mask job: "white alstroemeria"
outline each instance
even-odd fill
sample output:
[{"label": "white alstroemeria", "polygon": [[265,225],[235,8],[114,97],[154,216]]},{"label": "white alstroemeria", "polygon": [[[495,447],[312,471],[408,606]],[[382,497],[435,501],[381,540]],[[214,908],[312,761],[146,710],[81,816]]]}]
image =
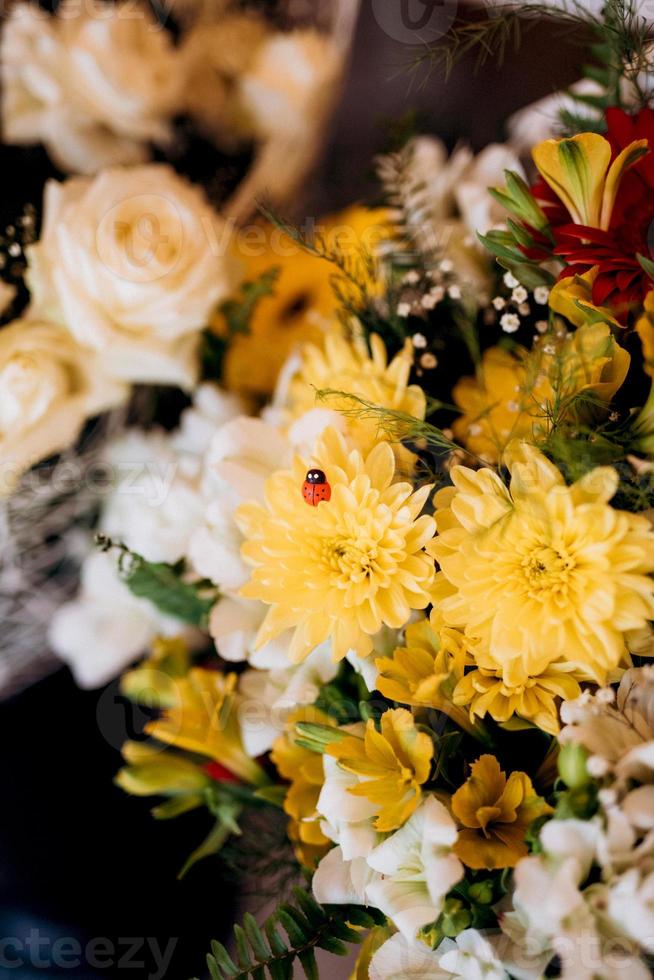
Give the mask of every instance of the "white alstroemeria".
[{"label": "white alstroemeria", "polygon": [[377,846],[367,857],[368,864],[382,876],[370,884],[366,893],[370,903],[384,912],[394,923],[407,940],[413,941],[419,928],[438,919],[446,893],[463,877],[464,867],[451,850],[458,836],[456,824],[443,804],[434,797],[429,795],[402,827]]},{"label": "white alstroemeria", "polygon": [[107,449],[105,457],[115,480],[114,489],[106,501],[100,523],[101,529],[110,537],[122,542],[149,561],[175,563],[186,555],[191,534],[202,523],[205,503],[199,489],[196,471],[188,476],[180,456],[174,452],[170,437],[162,432],[145,433],[139,430],[131,430],[117,440]]},{"label": "white alstroemeria", "polygon": [[654,782],[654,667],[650,665],[640,668],[632,668],[624,673],[613,704],[611,692],[598,691],[595,695],[585,692],[579,699],[561,704],[561,717],[565,725],[558,738],[561,743],[573,742],[583,745],[590,755],[598,757],[606,763],[606,771],[617,779],[618,787],[633,779],[642,782]]},{"label": "white alstroemeria", "polygon": [[116,569],[116,561],[112,555],[97,552],[89,555],[82,567],[80,592],[75,599],[62,605],[56,612],[50,628],[49,639],[54,653],[69,665],[79,686],[83,688],[95,688],[106,684],[146,650],[157,635],[177,636],[186,629],[180,622],[162,614],[149,601],[135,597],[120,579]]},{"label": "white alstroemeria", "polygon": [[650,954],[654,953],[654,869],[644,873],[635,867],[628,870],[613,882],[608,889],[607,913],[613,925],[623,934],[634,940]]},{"label": "white alstroemeria", "polygon": [[[325,779],[316,807],[319,814],[324,818],[321,822],[321,828],[325,836],[339,844],[346,861],[368,856],[381,838],[373,826],[373,819],[377,812],[375,806],[363,796],[357,796],[349,792],[351,788],[359,784],[359,777],[342,769],[334,758],[328,755],[323,755],[323,764]],[[364,731],[364,724],[358,723],[351,726],[344,726],[346,730],[356,735],[362,735]]]},{"label": "white alstroemeria", "polygon": [[455,940],[445,938],[435,952],[439,965],[445,972],[447,976],[457,980],[509,980],[509,976],[502,962],[498,956],[494,941],[502,938],[486,936],[475,929],[467,929],[460,933]]},{"label": "white alstroemeria", "polygon": [[242,415],[245,408],[243,400],[237,395],[224,391],[218,384],[204,381],[193,394],[193,404],[182,412],[179,425],[171,437],[171,443],[175,451],[182,456],[189,456],[201,461],[204,466],[204,458],[218,429],[230,421]]},{"label": "white alstroemeria", "polygon": [[314,704],[322,687],[338,673],[338,666],[331,657],[331,643],[325,642],[319,646],[300,664],[280,670],[247,670],[239,679],[240,704],[239,713],[244,749],[254,759],[269,750],[278,736],[284,731],[286,719],[297,707]]},{"label": "white alstroemeria", "polygon": [[409,943],[401,933],[397,933],[384,943],[375,953],[370,963],[369,974],[370,980],[450,980],[450,975],[440,967],[435,951],[420,943]]},{"label": "white alstroemeria", "polygon": [[205,463],[205,492],[210,500],[202,520],[189,542],[188,556],[195,570],[227,591],[236,591],[249,579],[249,570],[241,558],[240,549],[243,538],[234,521],[234,512],[241,502],[248,500],[261,500],[266,479],[276,470],[291,462],[291,448],[283,435],[275,428],[259,419],[241,416],[227,422],[217,430],[211,441]]},{"label": "white alstroemeria", "polygon": [[366,899],[367,887],[376,876],[362,857],[346,861],[340,846],[336,846],[321,859],[312,879],[312,888],[314,896],[318,902],[326,904],[369,904]]},{"label": "white alstroemeria", "polygon": [[494,186],[503,186],[505,179],[504,174],[505,170],[515,171],[524,177],[524,171],[514,150],[505,144],[490,144],[472,159],[453,189],[457,207],[467,227],[470,232],[484,234],[506,220],[506,212],[493,198],[488,192],[488,188]]},{"label": "white alstroemeria", "polygon": [[251,666],[261,670],[283,669],[289,666],[288,649],[292,636],[291,631],[287,631],[256,650],[256,636],[267,611],[263,603],[230,595],[222,595],[212,609],[209,620],[209,631],[221,657],[230,662],[241,662],[247,660]]},{"label": "white alstroemeria", "polygon": [[[501,921],[502,929],[518,943],[518,931],[534,953],[555,955],[557,940],[582,933],[593,936],[595,932],[594,918],[586,903],[581,888],[592,867],[601,831],[599,823],[572,819],[548,821],[542,829],[540,837],[543,854],[525,858],[517,864],[514,874],[516,887],[513,897],[514,912],[504,915]],[[515,930],[511,928],[513,924],[519,927]]]},{"label": "white alstroemeria", "polygon": [[95,6],[64,0],[55,15],[48,15],[45,10],[26,2],[13,5],[3,29],[1,52],[2,80],[2,118],[4,142],[15,144],[43,142],[56,165],[66,172],[91,174],[107,166],[142,163],[151,156],[150,144],[166,145],[172,138],[172,118],[181,109],[184,86],[183,62],[168,31],[155,21],[147,5],[135,6],[128,3]]}]

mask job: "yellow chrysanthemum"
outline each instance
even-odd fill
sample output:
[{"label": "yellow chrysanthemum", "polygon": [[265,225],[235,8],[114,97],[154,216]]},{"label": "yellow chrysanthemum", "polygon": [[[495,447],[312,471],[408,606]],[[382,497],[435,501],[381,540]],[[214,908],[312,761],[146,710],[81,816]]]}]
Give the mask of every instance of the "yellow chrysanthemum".
[{"label": "yellow chrysanthemum", "polygon": [[241,553],[254,568],[250,582],[241,590],[243,595],[271,605],[256,640],[261,646],[287,629],[295,629],[289,652],[292,662],[299,662],[320,643],[331,638],[334,660],[342,659],[351,649],[364,658],[373,650],[373,637],[383,625],[398,629],[406,624],[412,610],[428,606],[434,573],[433,561],[423,550],[435,527],[432,517],[419,516],[430,490],[426,486],[415,492],[409,483],[394,483],[395,463],[392,448],[381,442],[365,458],[356,450],[349,451],[343,438],[335,429],[327,429],[319,441],[312,464],[322,468],[331,486],[331,499],[312,507],[304,501],[301,490],[309,464],[297,458],[291,471],[278,471],[265,484],[265,504],[251,502],[240,507],[235,517],[246,539]]},{"label": "yellow chrysanthemum", "polygon": [[286,731],[276,739],[271,752],[271,758],[282,778],[289,781],[290,785],[284,801],[284,809],[290,819],[288,833],[300,861],[306,867],[313,868],[332,843],[320,830],[320,819],[316,807],[324,779],[321,755],[298,745],[295,736],[295,723],[307,720],[332,727],[335,723],[332,718],[315,708],[297,709],[286,721]]},{"label": "yellow chrysanthemum", "polygon": [[[422,420],[426,410],[426,397],[419,385],[408,385],[413,359],[413,347],[408,339],[402,351],[389,362],[385,346],[381,338],[375,334],[370,337],[370,351],[364,339],[360,336],[350,340],[333,333],[326,336],[322,345],[307,345],[303,348],[301,365],[289,388],[289,409],[292,418],[297,418],[316,406],[316,389],[330,389],[353,394],[377,406],[398,411]],[[349,417],[348,422],[348,433],[356,446],[365,454],[378,442],[388,437],[376,419]],[[353,409],[353,401],[332,395],[324,404],[335,411]]]},{"label": "yellow chrysanthemum", "polygon": [[477,378],[463,378],[453,389],[453,399],[464,412],[453,424],[454,435],[470,450],[490,462],[497,462],[509,442],[517,438],[537,439],[547,434],[553,415],[567,414],[579,418],[589,407],[581,402],[575,403],[575,396],[587,391],[596,400],[607,404],[624,381],[630,364],[630,354],[616,343],[607,324],[598,322],[584,325],[561,341],[548,335],[531,352],[519,346],[512,352],[496,347],[485,351]]},{"label": "yellow chrysanthemum", "polygon": [[528,776],[522,772],[514,772],[507,778],[493,755],[482,755],[471,767],[471,776],[451,798],[452,813],[463,826],[453,850],[462,862],[472,869],[488,869],[514,867],[529,851],[524,837],[530,824],[539,817],[552,811],[551,807],[536,793]]},{"label": "yellow chrysanthemum", "polygon": [[496,722],[507,723],[515,716],[529,721],[550,734],[556,734],[560,729],[558,712],[557,699],[572,700],[581,694],[580,686],[569,664],[551,664],[540,674],[531,676],[523,670],[521,677],[515,669],[511,672],[510,682],[503,675],[501,667],[489,659],[478,656],[476,668],[467,672],[458,682],[452,695],[455,705],[468,706],[471,720],[485,717],[488,713]]},{"label": "yellow chrysanthemum", "polygon": [[407,627],[404,647],[396,648],[391,657],[384,657],[374,660],[379,673],[375,686],[385,697],[401,703],[418,707],[431,707],[446,713],[465,729],[471,729],[470,720],[466,712],[457,707],[453,700],[454,691],[459,681],[463,679],[465,666],[472,662],[463,633],[444,624],[437,610],[433,610],[429,619],[423,619]]},{"label": "yellow chrysanthemum", "polygon": [[[307,342],[319,343],[327,330],[339,330],[335,315],[339,305],[332,286],[334,267],[328,262],[310,254],[279,229],[264,223],[247,228],[236,240],[235,251],[243,266],[242,281],[256,281],[264,273],[275,266],[280,270],[273,295],[264,298],[257,304],[250,322],[250,332],[232,337],[224,360],[223,379],[228,388],[257,396],[269,395],[273,391],[279,371],[291,350],[297,345]],[[369,210],[359,206],[353,206],[340,213],[320,220],[316,228],[330,250],[339,249],[356,263],[362,252],[373,253],[381,240],[391,232],[386,209]],[[211,328],[220,336],[227,336],[227,325],[223,316],[218,314]]]},{"label": "yellow chrysanthemum", "polygon": [[511,685],[526,675],[537,676],[555,661],[572,664],[579,673],[602,684],[626,654],[625,632],[642,628],[654,615],[654,533],[648,518],[612,508],[608,502],[617,490],[618,477],[614,468],[597,468],[569,487],[560,473],[542,454],[524,442],[510,446],[504,460],[511,473],[510,490],[491,469],[452,468],[453,486],[436,494],[438,536],[427,547],[442,567],[435,586],[445,585],[443,598],[436,600],[446,623],[463,629],[467,638],[501,667],[504,679]]},{"label": "yellow chrysanthemum", "polygon": [[185,677],[174,679],[169,690],[170,704],[158,719],[148,723],[145,729],[147,734],[167,744],[214,760],[245,781],[258,784],[267,782],[267,778],[259,766],[246,755],[242,745],[235,698],[237,675],[193,667]]},{"label": "yellow chrysanthemum", "polygon": [[364,778],[358,785],[348,788],[351,794],[365,798],[378,808],[374,827],[381,832],[389,832],[403,825],[419,805],[422,795],[422,786],[429,777],[433,752],[433,742],[427,734],[418,731],[411,713],[404,709],[392,709],[381,715],[381,732],[377,731],[372,720],[367,721],[364,738],[350,735],[327,746],[326,752],[337,760],[339,766],[349,772]]}]

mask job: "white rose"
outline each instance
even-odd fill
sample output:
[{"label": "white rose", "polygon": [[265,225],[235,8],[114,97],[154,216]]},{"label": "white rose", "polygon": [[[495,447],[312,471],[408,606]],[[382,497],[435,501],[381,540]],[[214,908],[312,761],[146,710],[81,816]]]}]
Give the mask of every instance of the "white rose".
[{"label": "white rose", "polygon": [[19,144],[43,142],[56,165],[68,172],[89,174],[111,165],[142,162],[150,157],[149,144],[165,145],[172,137],[171,119],[181,107],[184,84],[184,66],[168,32],[156,22],[147,6],[137,7],[130,3],[85,5],[73,0],[66,0],[53,17],[33,5],[21,4],[14,6],[4,28],[1,54],[3,91],[2,106],[4,140]]},{"label": "white rose", "polygon": [[101,353],[105,373],[132,382],[192,385],[196,377],[198,335],[216,304],[226,296],[230,288],[229,263],[226,257],[228,229],[209,206],[200,190],[181,178],[168,165],[150,165],[128,169],[117,168],[105,171],[95,178],[73,178],[62,184],[51,180],[46,186],[42,239],[28,248],[28,280],[35,310],[61,321],[81,345]]},{"label": "white rose", "polygon": [[273,35],[259,46],[253,63],[240,81],[239,92],[241,106],[249,119],[256,136],[263,139],[282,136],[297,136],[305,133],[316,115],[320,116],[329,100],[330,91],[335,83],[340,66],[340,61],[335,45],[328,37],[308,29]]},{"label": "white rose", "polygon": [[126,396],[126,387],[108,379],[101,373],[98,359],[80,349],[68,333],[60,326],[37,320],[19,319],[0,330],[0,495],[11,491],[20,473],[47,456],[63,450],[73,443],[86,419],[120,403]]}]

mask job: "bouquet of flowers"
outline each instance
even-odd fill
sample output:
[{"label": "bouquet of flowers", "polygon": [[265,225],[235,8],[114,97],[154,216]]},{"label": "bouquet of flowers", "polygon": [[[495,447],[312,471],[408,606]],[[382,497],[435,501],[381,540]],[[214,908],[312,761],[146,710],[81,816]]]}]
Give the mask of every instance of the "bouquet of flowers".
[{"label": "bouquet of flowers", "polygon": [[258,194],[280,207],[298,189],[319,148],[353,26],[356,4],[328,3],[317,14],[294,19],[288,3],[178,2],[163,5],[101,0],[61,0],[51,12],[33,2],[12,3],[2,26],[0,60],[3,161],[17,178],[1,208],[9,223],[0,240],[0,496],[2,539],[0,606],[4,627],[0,656],[1,685],[19,684],[39,670],[51,615],[73,589],[80,551],[74,547],[75,532],[93,523],[106,486],[115,481],[102,448],[129,420],[142,426],[158,420],[180,415],[174,390],[193,392],[222,341],[211,326],[217,311],[246,273],[229,239],[252,213]]},{"label": "bouquet of flowers", "polygon": [[[543,127],[543,105],[513,122],[521,139],[474,155],[461,145],[449,157],[438,140],[416,135],[376,161],[384,202],[375,210],[356,206],[307,230],[272,214],[237,237],[233,253],[247,268],[236,290],[216,270],[194,223],[185,230],[197,245],[162,296],[147,262],[143,281],[120,296],[108,288],[106,268],[121,260],[121,238],[112,237],[103,268],[90,264],[89,235],[118,188],[177,205],[160,213],[175,256],[175,214],[217,226],[177,176],[148,166],[53,187],[41,238],[30,247],[30,282],[41,309],[63,313],[69,331],[33,322],[30,336],[45,373],[27,397],[0,402],[0,418],[33,420],[42,395],[75,384],[77,400],[62,400],[69,422],[109,404],[127,380],[162,379],[192,388],[192,397],[172,426],[126,428],[102,450],[110,480],[77,596],[54,615],[50,640],[84,686],[98,686],[121,672],[120,692],[146,712],[145,738],[126,742],[117,783],[130,794],[160,797],[152,815],[165,820],[205,807],[208,837],[191,845],[183,872],[221,850],[225,867],[256,877],[282,900],[261,926],[247,913],[230,949],[215,941],[207,960],[211,978],[290,978],[297,959],[309,979],[317,977],[316,950],[340,954],[360,943],[354,978],[631,978],[651,977],[654,952],[654,668],[646,662],[654,653],[654,261],[651,242],[654,213],[654,70],[647,26],[627,2],[610,0],[600,17],[568,12],[595,35],[587,78],[559,100],[559,114],[521,160],[525,132]],[[456,30],[446,56],[511,32],[522,15],[513,8]],[[200,385],[189,367],[193,332],[211,312]],[[22,326],[2,330],[10,373],[13,336]],[[101,349],[103,374],[92,366]]]}]

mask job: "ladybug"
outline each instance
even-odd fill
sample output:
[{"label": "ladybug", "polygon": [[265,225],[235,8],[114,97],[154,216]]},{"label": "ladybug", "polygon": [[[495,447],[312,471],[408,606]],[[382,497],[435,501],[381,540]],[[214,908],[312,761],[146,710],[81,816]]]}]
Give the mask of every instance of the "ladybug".
[{"label": "ladybug", "polygon": [[331,496],[331,488],[326,479],[325,473],[319,469],[310,469],[307,473],[302,488],[302,494],[306,503],[312,506],[316,506],[322,501],[329,501]]}]

